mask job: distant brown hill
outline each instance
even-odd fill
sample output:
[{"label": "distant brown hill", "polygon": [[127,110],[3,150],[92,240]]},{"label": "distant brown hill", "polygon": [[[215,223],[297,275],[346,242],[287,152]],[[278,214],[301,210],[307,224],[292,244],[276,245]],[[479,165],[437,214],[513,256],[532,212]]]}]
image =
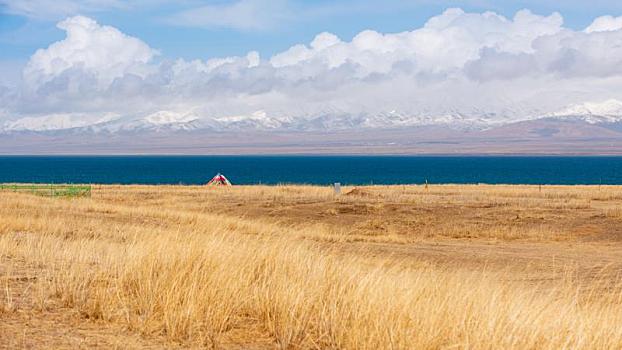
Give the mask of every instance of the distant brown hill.
[{"label": "distant brown hill", "polygon": [[548,118],[507,124],[482,130],[458,130],[443,126],[427,126],[381,129],[366,128],[362,129],[327,131],[260,131],[256,130],[216,131],[203,129],[191,130],[150,130],[139,133],[129,132],[116,132],[83,133],[73,129],[51,132],[18,132],[0,135],[0,154],[280,154],[303,153],[326,154],[346,153],[359,154],[602,154],[622,154],[622,123],[590,123],[580,119],[560,119]]}]

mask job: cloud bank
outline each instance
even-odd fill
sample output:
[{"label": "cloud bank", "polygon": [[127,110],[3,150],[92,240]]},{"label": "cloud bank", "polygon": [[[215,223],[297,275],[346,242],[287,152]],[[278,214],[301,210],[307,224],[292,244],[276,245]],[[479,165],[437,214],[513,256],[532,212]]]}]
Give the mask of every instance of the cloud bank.
[{"label": "cloud bank", "polygon": [[0,89],[0,96],[6,109],[0,111],[0,120],[12,122],[24,118],[49,118],[55,115],[73,115],[62,120],[100,121],[105,115],[136,119],[166,115],[168,120],[178,115],[181,120],[222,120],[227,118],[267,116],[281,120],[301,119],[322,115],[328,117],[347,115],[395,115],[420,118],[430,123],[451,116],[468,120],[476,118],[491,123],[501,123],[554,112],[572,104],[622,99],[622,19],[609,16],[599,17],[582,32],[565,28],[560,13],[542,16],[523,10],[508,18],[492,12],[467,13],[460,9],[448,9],[444,13],[429,19],[423,27],[400,33],[381,33],[366,29],[348,42],[330,33],[320,33],[310,43],[296,45],[271,57],[262,58],[254,50],[244,56],[193,60],[169,60],[161,58],[157,50],[138,39],[82,16],[71,17],[59,23],[58,27],[66,32],[66,38],[36,52],[24,70],[22,85],[17,89]]}]

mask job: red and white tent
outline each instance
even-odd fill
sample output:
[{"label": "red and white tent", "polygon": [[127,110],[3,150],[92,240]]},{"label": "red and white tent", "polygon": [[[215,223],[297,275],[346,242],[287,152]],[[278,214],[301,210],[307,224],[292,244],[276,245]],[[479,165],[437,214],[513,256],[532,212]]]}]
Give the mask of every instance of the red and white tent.
[{"label": "red and white tent", "polygon": [[232,185],[230,181],[223,175],[219,173],[211,179],[207,184],[209,186],[230,186]]}]

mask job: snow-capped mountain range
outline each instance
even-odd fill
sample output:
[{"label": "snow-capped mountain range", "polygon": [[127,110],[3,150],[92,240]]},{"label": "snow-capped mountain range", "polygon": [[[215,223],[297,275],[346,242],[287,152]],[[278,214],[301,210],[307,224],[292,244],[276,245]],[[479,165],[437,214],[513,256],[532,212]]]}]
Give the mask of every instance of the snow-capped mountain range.
[{"label": "snow-capped mountain range", "polygon": [[564,118],[573,117],[582,119],[590,124],[605,123],[614,123],[622,120],[622,101],[612,99],[600,103],[586,102],[586,103],[571,105],[564,109],[554,113],[549,114],[548,116],[556,118]]},{"label": "snow-capped mountain range", "polygon": [[488,113],[476,110],[467,113],[454,111],[439,114],[427,113],[414,115],[396,110],[372,114],[351,114],[332,111],[293,117],[289,116],[273,115],[261,110],[249,114],[220,117],[207,117],[194,112],[159,111],[142,117],[123,116],[110,114],[95,117],[81,114],[57,114],[35,117],[26,117],[0,124],[0,133],[6,134],[24,132],[50,133],[69,130],[76,133],[84,132],[99,133],[114,133],[205,130],[210,131],[236,131],[240,130],[259,131],[331,131],[361,129],[386,129],[423,126],[444,126],[461,130],[485,130],[514,123],[544,119],[582,121],[589,124],[614,123],[622,122],[622,100],[608,100],[603,102],[589,102],[570,105],[556,112],[521,116],[511,110],[501,115],[497,113]]}]

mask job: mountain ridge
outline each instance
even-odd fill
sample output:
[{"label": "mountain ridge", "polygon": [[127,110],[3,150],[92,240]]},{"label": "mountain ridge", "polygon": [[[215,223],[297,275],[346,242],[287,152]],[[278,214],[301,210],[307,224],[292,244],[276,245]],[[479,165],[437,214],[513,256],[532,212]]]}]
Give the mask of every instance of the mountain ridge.
[{"label": "mountain ridge", "polygon": [[527,121],[546,119],[569,120],[582,120],[590,124],[606,124],[622,122],[622,100],[607,100],[600,103],[589,102],[570,105],[556,112],[520,117],[504,117],[494,113],[466,114],[458,112],[439,114],[410,114],[394,110],[386,112],[353,114],[336,112],[311,114],[297,117],[272,115],[262,110],[240,115],[217,117],[202,117],[199,113],[187,112],[161,111],[151,113],[144,117],[122,117],[118,115],[108,114],[92,117],[79,114],[58,114],[41,117],[25,117],[14,121],[6,122],[0,126],[0,133],[8,133],[29,131],[36,132],[51,132],[72,129],[76,132],[94,133],[141,132],[147,131],[152,132],[176,130],[181,131],[203,130],[217,132],[250,130],[273,131],[329,131],[353,129],[384,129],[438,125],[460,130],[484,130]]}]

